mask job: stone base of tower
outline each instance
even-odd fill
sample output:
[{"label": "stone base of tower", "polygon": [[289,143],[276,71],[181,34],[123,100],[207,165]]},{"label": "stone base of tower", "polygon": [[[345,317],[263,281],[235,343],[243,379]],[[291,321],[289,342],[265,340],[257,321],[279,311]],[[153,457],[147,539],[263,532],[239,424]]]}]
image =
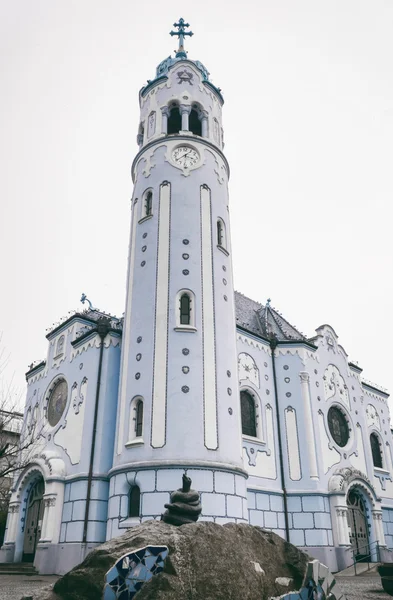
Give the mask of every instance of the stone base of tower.
[{"label": "stone base of tower", "polygon": [[0,563],[10,563],[14,562],[15,550],[15,543],[13,542],[11,543],[5,543],[0,549]]},{"label": "stone base of tower", "polygon": [[38,544],[34,561],[35,567],[40,574],[54,574],[63,575],[82,562],[85,558],[99,543],[92,543],[84,544],[80,542],[75,543],[53,544]]},{"label": "stone base of tower", "polygon": [[[63,575],[82,562],[85,558],[99,543],[92,543],[84,544],[80,542],[74,543],[48,544],[38,544],[35,554],[33,565],[40,574],[45,575],[53,575],[51,574]],[[22,558],[15,553],[15,543],[3,545],[0,550],[0,563],[20,563]]]},{"label": "stone base of tower", "polygon": [[[108,511],[107,540],[120,535],[128,528],[150,519],[160,519],[161,515],[165,510],[164,505],[169,502],[171,492],[182,487],[183,473],[192,479],[192,487],[201,494],[202,513],[199,521],[213,521],[219,524],[223,524],[229,522],[248,523],[248,512],[246,482],[246,473],[239,469],[233,468],[208,468],[194,464],[192,468],[186,467],[161,467],[157,465],[141,470],[128,470],[124,467],[112,470]],[[133,516],[133,512],[130,508],[130,492],[136,485],[140,491],[140,503],[139,516]]]}]

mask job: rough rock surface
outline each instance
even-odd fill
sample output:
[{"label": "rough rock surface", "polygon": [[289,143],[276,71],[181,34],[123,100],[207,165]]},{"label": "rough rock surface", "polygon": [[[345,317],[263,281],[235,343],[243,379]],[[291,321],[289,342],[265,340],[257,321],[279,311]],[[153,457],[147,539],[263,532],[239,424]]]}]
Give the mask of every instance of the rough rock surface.
[{"label": "rough rock surface", "polygon": [[[33,597],[38,600],[101,600],[105,580],[105,574],[124,553],[149,545],[164,545],[168,547],[169,553],[163,572],[155,576],[143,586],[137,596],[139,600],[264,600],[301,587],[310,557],[275,534],[251,525],[229,523],[223,526],[209,522],[192,523],[177,527],[158,521],[149,521],[127,531],[124,535],[106,542],[92,551],[83,562],[57,581],[53,590]],[[276,582],[276,578],[290,578],[290,584],[286,590]]]}]

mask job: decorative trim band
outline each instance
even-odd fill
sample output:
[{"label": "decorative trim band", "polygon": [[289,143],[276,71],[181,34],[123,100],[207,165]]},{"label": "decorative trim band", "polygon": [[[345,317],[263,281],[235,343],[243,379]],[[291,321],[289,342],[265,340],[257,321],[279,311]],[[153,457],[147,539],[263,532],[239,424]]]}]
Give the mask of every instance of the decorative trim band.
[{"label": "decorative trim band", "polygon": [[108,473],[109,477],[122,472],[154,469],[177,468],[196,469],[217,470],[224,471],[240,475],[247,479],[248,475],[247,471],[240,467],[231,464],[194,460],[161,460],[157,461],[147,461],[131,462],[111,468]]}]

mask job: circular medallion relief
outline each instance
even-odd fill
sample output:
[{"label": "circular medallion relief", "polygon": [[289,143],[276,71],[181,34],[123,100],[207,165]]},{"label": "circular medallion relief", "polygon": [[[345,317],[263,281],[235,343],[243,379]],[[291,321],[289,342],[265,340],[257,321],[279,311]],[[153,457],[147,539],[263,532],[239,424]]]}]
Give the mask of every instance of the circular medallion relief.
[{"label": "circular medallion relief", "polygon": [[349,439],[349,429],[347,421],[342,411],[334,406],[329,409],[328,414],[328,425],[330,433],[333,439],[338,446],[342,447],[346,446]]},{"label": "circular medallion relief", "polygon": [[59,422],[63,414],[66,407],[68,395],[68,387],[67,383],[65,379],[59,379],[55,384],[54,388],[50,391],[47,409],[47,418],[49,423],[53,428]]}]

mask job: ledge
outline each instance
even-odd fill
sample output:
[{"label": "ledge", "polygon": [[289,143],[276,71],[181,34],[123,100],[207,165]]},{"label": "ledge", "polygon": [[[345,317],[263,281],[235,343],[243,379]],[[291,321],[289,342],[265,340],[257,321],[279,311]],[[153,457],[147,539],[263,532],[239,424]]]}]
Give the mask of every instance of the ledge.
[{"label": "ledge", "polygon": [[153,216],[153,214],[140,218],[142,219],[140,219],[138,220],[138,224],[140,224],[152,218]]},{"label": "ledge", "polygon": [[257,437],[242,434],[242,437],[243,441],[249,442],[255,444],[266,445],[266,442],[263,440]]},{"label": "ledge", "polygon": [[127,448],[132,447],[136,447],[144,445],[144,441],[142,437],[138,437],[133,440],[126,442],[125,445]]},{"label": "ledge", "polygon": [[141,524],[141,518],[139,517],[131,517],[121,521],[119,520],[118,524],[118,528],[120,529],[124,528],[125,529]]},{"label": "ledge", "polygon": [[178,326],[174,328],[175,331],[182,332],[195,332],[197,331],[196,327],[184,325],[185,326]]},{"label": "ledge", "polygon": [[387,475],[391,476],[390,475],[390,471],[383,468],[375,467],[374,465],[374,474]]},{"label": "ledge", "polygon": [[196,460],[186,459],[182,460],[178,459],[165,459],[161,460],[139,461],[121,464],[111,468],[108,472],[108,477],[110,478],[117,473],[122,472],[156,469],[164,469],[168,468],[183,469],[197,469],[216,470],[228,472],[240,475],[247,479],[249,475],[247,471],[243,467],[226,463],[213,462],[201,460]]},{"label": "ledge", "polygon": [[218,244],[217,243],[217,248],[227,256],[229,256],[229,252],[222,246]]}]

